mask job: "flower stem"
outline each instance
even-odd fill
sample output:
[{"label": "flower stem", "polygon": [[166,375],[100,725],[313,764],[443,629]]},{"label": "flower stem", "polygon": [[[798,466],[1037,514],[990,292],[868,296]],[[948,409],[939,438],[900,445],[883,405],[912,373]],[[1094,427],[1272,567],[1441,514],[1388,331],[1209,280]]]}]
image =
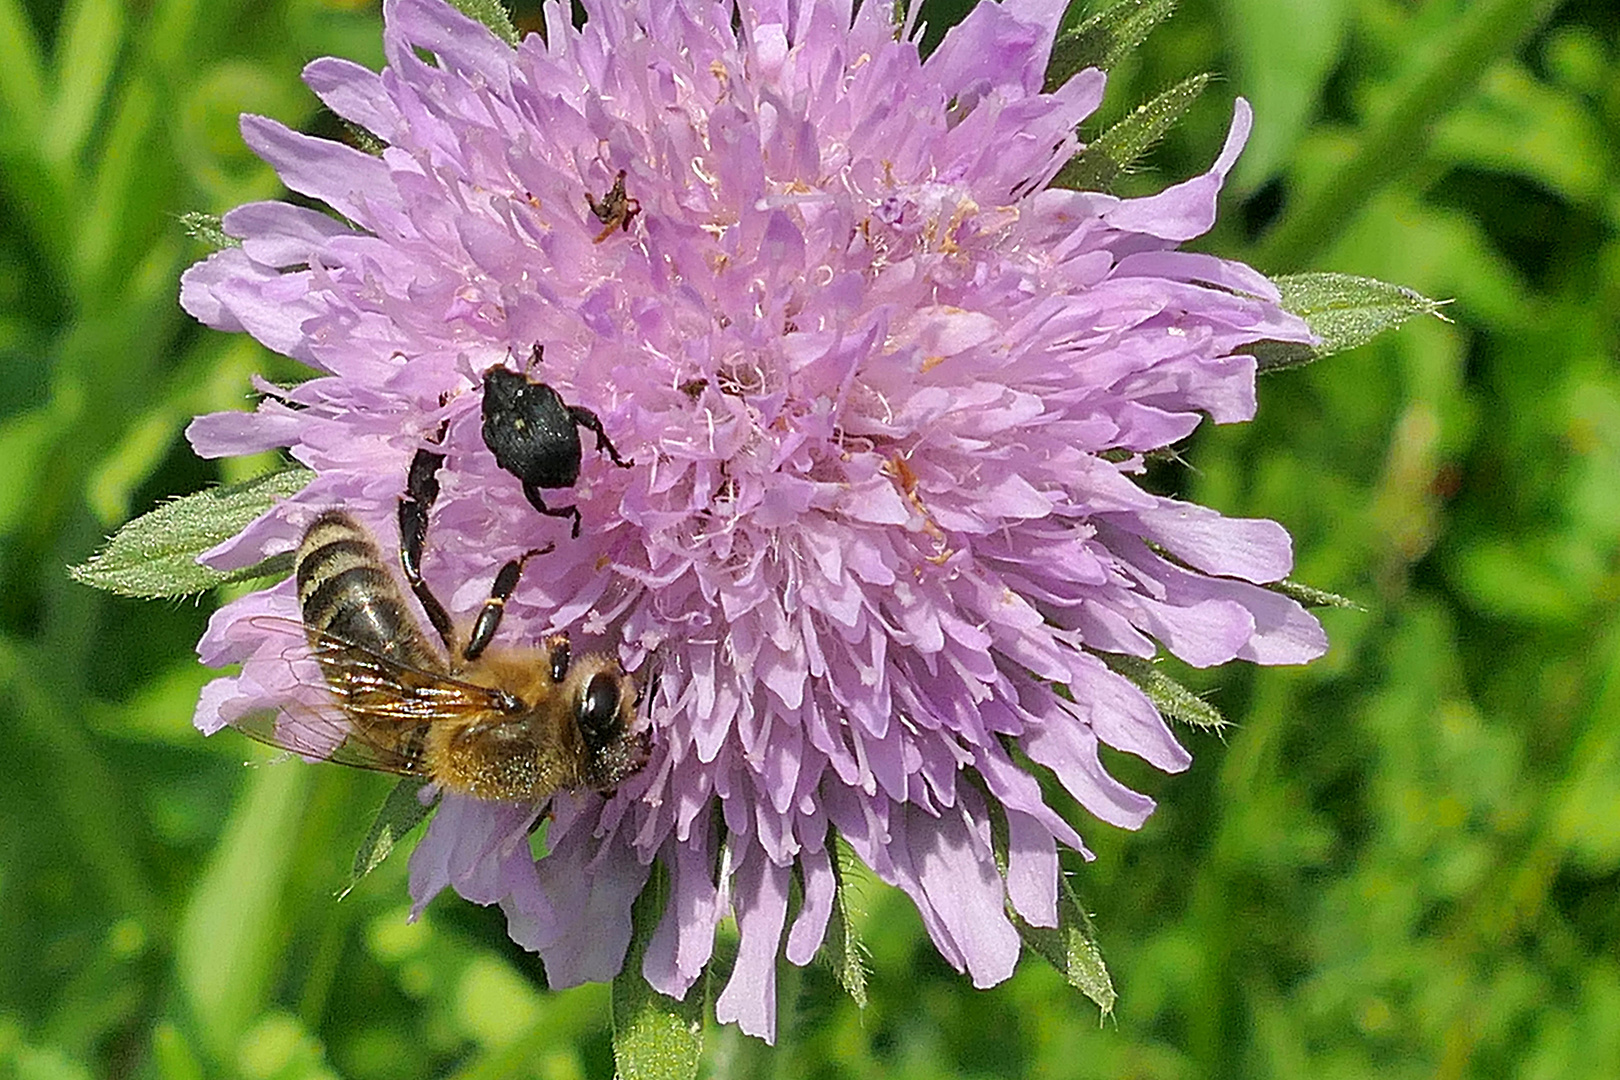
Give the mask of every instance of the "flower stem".
[{"label": "flower stem", "polygon": [[1514,50],[1556,8],[1556,0],[1483,0],[1467,8],[1453,31],[1431,45],[1427,56],[1419,60],[1394,94],[1392,103],[1373,122],[1350,157],[1326,182],[1305,195],[1259,245],[1253,261],[1260,269],[1279,272],[1305,266],[1341,234],[1358,210],[1420,160],[1428,147],[1433,121],[1463,97],[1496,59]]}]

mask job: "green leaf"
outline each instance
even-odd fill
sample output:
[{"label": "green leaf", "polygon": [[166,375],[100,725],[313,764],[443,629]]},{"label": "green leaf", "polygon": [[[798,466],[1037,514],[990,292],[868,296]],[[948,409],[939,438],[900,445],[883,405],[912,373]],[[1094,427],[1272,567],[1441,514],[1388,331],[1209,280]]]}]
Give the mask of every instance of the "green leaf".
[{"label": "green leaf", "polygon": [[1349,598],[1286,579],[1268,584],[1265,588],[1290,598],[1308,608],[1320,608],[1324,607],[1364,611],[1364,607]]},{"label": "green leaf", "polygon": [[1167,675],[1152,661],[1124,654],[1100,653],[1099,657],[1114,671],[1126,677],[1142,691],[1162,714],[1187,725],[1204,730],[1220,731],[1228,725],[1224,716],[1211,704]]},{"label": "green leaf", "polygon": [[1054,186],[1076,190],[1107,191],[1117,177],[1139,158],[1178,121],[1196,101],[1210,81],[1211,75],[1199,73],[1160,94],[1111,127],[1067,162],[1052,181]]},{"label": "green leaf", "polygon": [[1416,316],[1429,315],[1445,320],[1440,308],[1450,301],[1434,301],[1408,288],[1371,279],[1336,273],[1307,273],[1274,278],[1285,309],[1303,318],[1321,341],[1315,345],[1264,340],[1246,348],[1256,359],[1261,373],[1296,367],[1359,346],[1382,332],[1396,327]]},{"label": "green leaf", "polygon": [[179,220],[187,234],[213,250],[220,250],[230,247],[240,247],[241,240],[226,233],[220,216],[193,211],[181,214]]},{"label": "green leaf", "polygon": [[387,148],[387,144],[373,133],[355,123],[345,120],[341,123],[352,146],[369,155],[379,158]]},{"label": "green leaf", "polygon": [[218,571],[196,563],[197,556],[233,536],[280,501],[297,493],[315,477],[312,471],[293,466],[237,485],[210,489],[173,500],[126,524],[113,536],[105,548],[83,564],[69,568],[70,575],[79,582],[126,596],[149,598],[181,596],[196,593],[226,582],[251,580],[290,569],[291,555],[275,556],[251,568],[230,572]]},{"label": "green leaf", "polygon": [[830,862],[835,881],[834,903],[818,959],[828,967],[840,985],[859,1008],[864,1009],[868,1003],[867,976],[863,948],[852,927],[845,887],[844,860],[854,857],[844,846],[837,843],[836,832],[829,827],[826,842],[829,846]]},{"label": "green leaf", "polygon": [[1072,987],[1079,990],[1097,1005],[1105,1017],[1111,1014],[1117,997],[1098,944],[1096,929],[1091,917],[1082,907],[1067,878],[1060,874],[1058,904],[1059,925],[1055,928],[1033,927],[1014,912],[1012,918],[1025,944],[1052,964]]},{"label": "green leaf", "polygon": [[1234,171],[1233,186],[1246,191],[1285,167],[1316,109],[1326,82],[1341,59],[1341,46],[1352,9],[1347,0],[1225,0],[1223,25],[1238,67],[1233,80],[1264,122],[1256,124]]},{"label": "green leaf", "polygon": [[1174,11],[1174,0],[1122,0],[1116,4],[1092,16],[1076,27],[1060,33],[1055,41],[1048,67],[1045,89],[1050,92],[1061,86],[1076,73],[1086,68],[1096,67],[1108,72],[1127,54],[1143,42],[1154,27]]},{"label": "green leaf", "polygon": [[172,1021],[165,1019],[154,1025],[151,1041],[151,1052],[157,1075],[166,1080],[205,1080],[206,1074],[196,1052],[179,1026]]},{"label": "green leaf", "polygon": [[506,7],[498,0],[450,0],[451,4],[463,14],[481,23],[514,49],[518,44],[519,38]]},{"label": "green leaf", "polygon": [[1437,163],[1506,176],[1519,176],[1548,189],[1571,203],[1601,205],[1612,188],[1615,165],[1611,136],[1600,111],[1590,108],[1577,96],[1552,86],[1522,63],[1502,63],[1483,78],[1479,92],[1437,123],[1433,155]]},{"label": "green leaf", "polygon": [[641,971],[646,947],[662,915],[670,894],[668,874],[661,863],[655,863],[650,877],[632,907],[633,934],[623,967],[612,983],[613,1046],[618,1080],[689,1080],[697,1074],[703,1039],[703,1017],[707,978],[706,973],[681,1002],[660,993],[648,986]]},{"label": "green leaf", "polygon": [[424,805],[418,796],[425,780],[406,776],[395,786],[380,808],[366,837],[356,853],[349,880],[337,895],[340,900],[348,895],[361,880],[384,861],[398,842],[433,812],[436,802]]}]

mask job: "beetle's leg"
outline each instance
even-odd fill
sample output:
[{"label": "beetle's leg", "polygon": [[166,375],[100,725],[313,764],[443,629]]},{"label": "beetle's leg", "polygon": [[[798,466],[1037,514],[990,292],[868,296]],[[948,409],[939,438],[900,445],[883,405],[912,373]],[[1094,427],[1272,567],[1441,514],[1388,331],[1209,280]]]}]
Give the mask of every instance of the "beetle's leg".
[{"label": "beetle's leg", "polygon": [[531,353],[529,358],[523,369],[523,373],[527,379],[530,377],[530,372],[541,365],[543,361],[543,345],[537,342],[532,347]]},{"label": "beetle's leg", "polygon": [[545,504],[540,488],[525,480],[521,486],[528,501],[541,514],[552,517],[573,518],[571,534],[572,538],[579,538],[581,525],[581,514],[576,506],[560,507],[549,507]]},{"label": "beetle's leg", "polygon": [[569,406],[568,411],[575,424],[586,428],[596,435],[596,450],[600,452],[605,451],[616,465],[622,468],[631,468],[635,462],[622,459],[604,431],[600,418],[591,410],[578,406]]},{"label": "beetle's leg", "polygon": [[504,613],[504,605],[514,591],[526,562],[531,558],[548,553],[556,546],[548,543],[544,548],[531,550],[503,565],[497,574],[490,594],[476,620],[467,645],[462,655],[468,661],[477,659],[488,646],[498,628]]},{"label": "beetle's leg", "polygon": [[[436,474],[446,458],[444,454],[420,448],[414,456],[409,470],[406,492],[398,501],[398,520],[400,536],[400,560],[408,582],[450,655],[455,653],[452,624],[446,610],[422,577],[421,566],[431,507],[439,495],[439,485]],[[444,432],[442,427],[438,438],[442,440]]]}]

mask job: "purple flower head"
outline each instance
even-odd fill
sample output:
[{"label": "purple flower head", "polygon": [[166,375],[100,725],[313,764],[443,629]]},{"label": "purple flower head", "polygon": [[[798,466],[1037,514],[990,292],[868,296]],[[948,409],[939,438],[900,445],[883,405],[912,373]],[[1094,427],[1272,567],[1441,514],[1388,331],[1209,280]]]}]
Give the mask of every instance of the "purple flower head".
[{"label": "purple flower head", "polygon": [[[1154,806],[1103,771],[1100,743],[1176,772],[1190,761],[1148,699],[1095,654],[1153,657],[1158,644],[1192,664],[1304,662],[1325,650],[1318,622],[1267,584],[1291,569],[1285,530],[1148,493],[1133,481],[1147,452],[1254,412],[1254,340],[1311,340],[1266,279],[1243,265],[1175,248],[1212,226],[1217,193],[1250,128],[1245,102],[1211,171],[1146,199],[1049,188],[1104,89],[1095,69],[1041,92],[1062,0],[981,2],[926,60],[884,3],[818,0],[689,0],[589,0],[582,30],[549,2],[546,32],[513,49],[439,0],[388,0],[382,74],[333,58],[310,63],[304,78],[328,106],[387,145],[378,157],[247,115],[243,135],[289,186],[342,216],[271,201],[236,208],[224,223],[241,241],[186,274],[181,302],[209,326],[244,332],[320,373],[290,391],[266,386],[257,412],[202,416],[188,435],[211,458],[285,446],[317,479],[205,558],[232,569],[293,548],[318,512],[341,505],[389,547],[411,457],[441,436],[445,457],[423,573],[465,626],[503,561],[550,542],[509,601],[503,639],[533,643],[558,630],[616,655],[649,688],[650,762],[611,796],[570,792],[551,799],[550,853],[535,860],[526,835],[542,808],[447,797],[410,862],[418,906],[445,887],[506,910],[513,939],[542,955],[553,986],[612,977],[624,963],[634,899],[658,860],[672,885],[642,968],[653,988],[682,998],[709,961],[718,920],[735,913],[741,947],[716,1015],[770,1038],[777,956],[805,965],[821,944],[834,900],[833,836],[913,899],[940,954],[982,987],[1007,978],[1020,950],[1009,907],[1037,927],[1057,924],[1058,843],[1085,852],[1080,835],[1044,802],[1032,760],[1102,822],[1135,829]],[[587,450],[572,500],[584,525],[538,514],[480,438],[482,372],[500,363],[522,370],[538,343],[536,377],[599,417],[630,469]],[[312,691],[286,660],[298,604],[290,581],[223,607],[198,648],[206,663],[243,665],[204,691],[196,720],[206,732]],[[992,852],[989,799],[1005,808],[1006,874]],[[620,174],[640,213],[597,214]],[[787,919],[795,873],[804,899]]]}]

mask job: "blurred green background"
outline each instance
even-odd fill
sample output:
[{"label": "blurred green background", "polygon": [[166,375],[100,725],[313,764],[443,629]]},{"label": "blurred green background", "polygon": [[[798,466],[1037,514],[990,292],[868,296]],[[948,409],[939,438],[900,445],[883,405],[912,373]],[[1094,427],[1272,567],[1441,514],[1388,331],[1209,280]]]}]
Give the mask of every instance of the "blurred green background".
[{"label": "blurred green background", "polygon": [[[1620,1077],[1620,365],[1615,358],[1620,291],[1620,9],[1606,0],[1568,3],[1443,0],[1189,0],[1113,78],[1103,120],[1200,70],[1222,78],[1123,187],[1146,192],[1204,169],[1219,149],[1235,93],[1255,102],[1257,131],[1223,201],[1223,224],[1200,245],[1275,272],[1328,268],[1392,280],[1456,303],[1363,349],[1263,381],[1257,423],[1197,434],[1167,486],[1230,512],[1278,518],[1297,536],[1299,579],[1358,599],[1365,612],[1326,612],[1333,651],[1309,669],[1183,673],[1236,723],[1224,738],[1186,732],[1197,762],[1170,778],[1115,755],[1109,766],[1163,804],[1144,830],[1125,834],[1073,813],[1099,859],[1069,864],[1097,920],[1121,1000],[1108,1021],[1036,957],[1000,988],[978,993],[939,960],[906,900],[869,880],[853,884],[873,973],[872,1005],[859,1014],[821,968],[787,969],[780,1051],[711,1027],[705,1065],[718,1076],[991,1077]],[[206,741],[188,726],[202,672],[191,650],[215,601],[141,604],[91,592],[65,576],[118,524],[165,496],[260,472],[266,462],[199,463],[180,438],[191,414],[246,404],[251,371],[290,372],[246,339],[202,331],[176,308],[177,275],[203,252],[176,219],[278,194],[278,181],[240,144],[235,115],[255,110],[320,133],[338,130],[296,78],[304,61],[329,53],[380,66],[377,3],[360,0],[0,0],[0,761],[0,1078],[601,1077],[611,1072],[606,988],[547,993],[534,960],[507,944],[499,915],[444,896],[410,926],[399,856],[339,903],[333,897],[388,780],[334,767],[242,765],[259,751],[230,733]],[[932,33],[961,13],[939,4]]]}]

